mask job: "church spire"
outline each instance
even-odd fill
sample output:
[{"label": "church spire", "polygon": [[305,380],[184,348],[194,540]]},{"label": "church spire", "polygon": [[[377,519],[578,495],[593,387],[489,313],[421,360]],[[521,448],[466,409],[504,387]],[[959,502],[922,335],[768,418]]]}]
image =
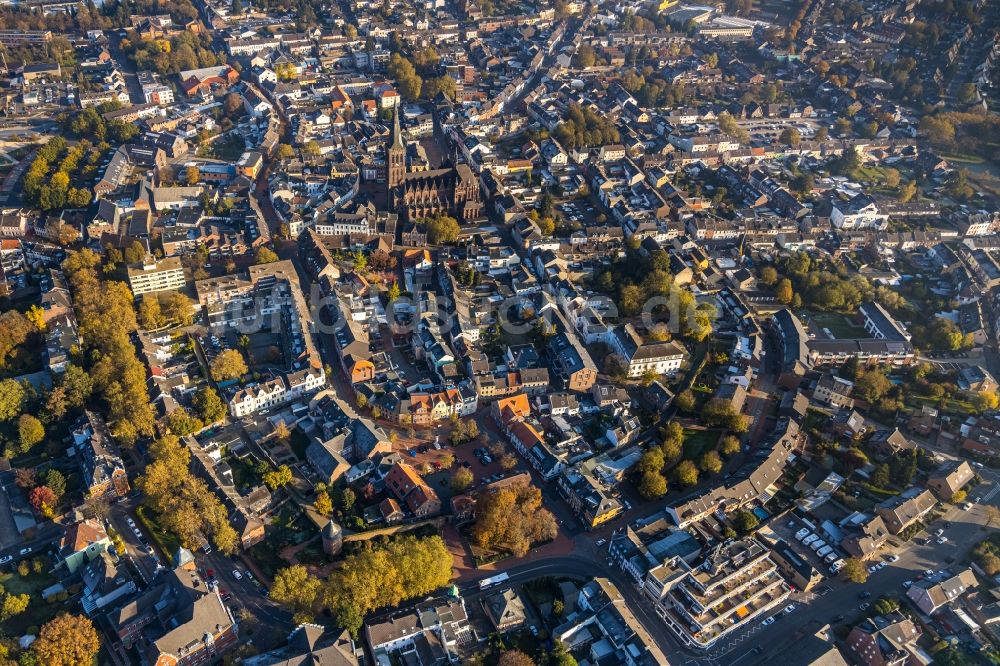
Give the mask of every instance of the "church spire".
[{"label": "church spire", "polygon": [[391,147],[397,147],[404,148],[400,126],[398,104],[394,105],[393,120],[393,124],[391,132]]},{"label": "church spire", "polygon": [[400,128],[398,106],[394,108],[390,144],[386,150],[386,165],[387,169],[386,178],[387,186],[391,189],[402,182],[406,171],[406,150]]}]

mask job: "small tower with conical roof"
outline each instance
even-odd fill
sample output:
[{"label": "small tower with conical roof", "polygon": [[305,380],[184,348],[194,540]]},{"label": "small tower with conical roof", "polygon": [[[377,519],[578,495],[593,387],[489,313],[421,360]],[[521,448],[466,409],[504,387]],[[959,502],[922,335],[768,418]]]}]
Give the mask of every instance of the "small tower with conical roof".
[{"label": "small tower with conical roof", "polygon": [[325,553],[332,556],[339,554],[343,546],[343,533],[341,528],[332,518],[322,530],[322,544]]}]

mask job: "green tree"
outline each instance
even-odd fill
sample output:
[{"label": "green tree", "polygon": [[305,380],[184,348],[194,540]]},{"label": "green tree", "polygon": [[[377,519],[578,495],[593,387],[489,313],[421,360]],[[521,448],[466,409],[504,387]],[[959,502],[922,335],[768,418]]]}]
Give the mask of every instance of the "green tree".
[{"label": "green tree", "polygon": [[786,127],[779,136],[779,141],[782,143],[793,147],[798,146],[801,140],[801,134],[795,127]]},{"label": "green tree", "polygon": [[782,278],[778,284],[775,293],[775,298],[780,302],[786,305],[790,304],[793,299],[793,288],[791,280],[787,278]]},{"label": "green tree", "polygon": [[91,620],[83,616],[62,613],[42,626],[37,639],[31,646],[31,650],[37,658],[39,663],[48,666],[78,666],[95,662],[101,644],[99,636]]},{"label": "green tree", "polygon": [[14,419],[20,412],[25,399],[25,391],[23,386],[15,380],[11,379],[0,380],[0,421],[9,421]]},{"label": "green tree", "polygon": [[227,412],[225,404],[223,403],[218,394],[213,388],[207,387],[196,392],[192,399],[192,405],[205,424],[213,424],[223,419]]},{"label": "green tree", "polygon": [[458,493],[464,493],[472,484],[474,479],[471,471],[463,467],[457,470],[451,477],[450,485],[453,492]]},{"label": "green tree", "polygon": [[344,512],[347,513],[351,512],[356,504],[357,496],[353,489],[347,487],[341,494],[341,507]]},{"label": "green tree", "polygon": [[399,53],[392,53],[387,70],[390,77],[396,81],[396,86],[405,101],[414,101],[420,98],[423,81],[416,71],[412,63]]},{"label": "green tree", "polygon": [[670,421],[664,428],[662,432],[661,450],[663,453],[665,460],[674,460],[681,455],[684,438],[684,432],[680,424],[675,421]]},{"label": "green tree", "polygon": [[737,530],[742,534],[748,534],[759,526],[759,520],[755,514],[749,511],[738,511],[734,517],[733,522]]},{"label": "green tree", "polygon": [[917,192],[917,186],[916,182],[911,180],[903,183],[899,190],[898,199],[900,203],[907,203],[913,199]]},{"label": "green tree", "polygon": [[21,450],[25,452],[43,440],[45,436],[45,429],[41,422],[34,416],[27,414],[22,414],[18,420],[18,431]]},{"label": "green tree", "polygon": [[760,280],[763,285],[767,287],[774,286],[778,280],[778,274],[776,269],[772,266],[764,266],[760,272]]},{"label": "green tree", "polygon": [[30,596],[27,594],[18,594],[4,593],[2,601],[0,604],[0,622],[5,622],[11,618],[22,613],[27,610],[30,602]]},{"label": "green tree", "polygon": [[440,93],[450,100],[455,100],[457,93],[457,85],[454,78],[447,74],[424,81],[421,88],[422,96],[427,99],[433,99]]},{"label": "green tree", "polygon": [[689,487],[695,485],[698,481],[698,469],[692,461],[684,460],[679,463],[674,470],[676,480],[683,486]]},{"label": "green tree", "polygon": [[323,588],[324,603],[331,611],[336,622],[357,637],[366,614],[379,608],[395,606],[407,599],[426,596],[447,584],[452,579],[452,557],[440,536],[422,538],[408,536],[398,537],[385,544],[374,544],[345,557],[340,567],[332,573]]},{"label": "green tree", "polygon": [[878,465],[872,473],[870,480],[872,485],[878,488],[887,488],[890,484],[890,470],[889,465],[883,463],[883,464]]},{"label": "green tree", "polygon": [[182,292],[177,291],[173,291],[166,294],[163,298],[163,311],[164,315],[181,326],[188,326],[192,324],[194,316],[193,308],[193,304],[190,298]]},{"label": "green tree", "polygon": [[840,573],[844,579],[851,582],[862,584],[866,582],[868,578],[868,572],[864,562],[856,558],[848,558],[845,563]]},{"label": "green tree", "polygon": [[294,565],[278,571],[273,580],[269,594],[269,598],[289,608],[293,613],[293,622],[300,623],[312,621],[315,615],[317,603],[320,597],[322,585],[320,580],[309,574],[308,570],[303,565]]},{"label": "green tree", "polygon": [[574,58],[576,66],[579,68],[585,69],[594,66],[596,59],[596,54],[594,48],[588,44],[581,44],[576,53]]},{"label": "green tree", "polygon": [[722,461],[719,455],[716,451],[708,451],[700,458],[698,465],[701,470],[708,473],[715,474],[721,471],[722,467]]},{"label": "green tree", "polygon": [[182,407],[177,407],[167,415],[165,421],[168,428],[175,435],[182,436],[192,434],[202,429],[204,425],[200,419],[193,417]]},{"label": "green tree", "polygon": [[255,256],[255,263],[258,265],[277,262],[279,259],[277,255],[270,249],[261,245],[257,250]]},{"label": "green tree", "polygon": [[268,489],[275,490],[291,482],[293,476],[290,468],[286,465],[281,465],[280,467],[263,475],[263,480]]},{"label": "green tree", "polygon": [[862,373],[855,382],[854,390],[856,395],[870,404],[875,404],[885,396],[892,388],[892,383],[881,370],[870,370]]},{"label": "green tree", "polygon": [[210,369],[212,377],[215,381],[220,382],[240,378],[248,372],[248,368],[242,355],[239,351],[232,349],[226,349],[219,353],[210,363]]},{"label": "green tree", "polygon": [[145,293],[141,299],[138,312],[138,321],[142,328],[149,330],[161,327],[164,323],[160,302],[157,296],[152,293]]},{"label": "green tree", "polygon": [[[548,654],[546,658],[546,666],[577,666],[578,662],[569,652],[565,644],[561,641],[555,640],[552,650]],[[562,615],[562,602],[558,599],[553,602],[553,609],[554,613],[558,603],[560,610],[556,615]]]},{"label": "green tree", "polygon": [[722,454],[728,457],[737,454],[740,450],[740,443],[739,439],[732,435],[728,435],[722,439],[720,443],[720,450]]},{"label": "green tree", "polygon": [[327,491],[317,492],[316,498],[314,501],[314,509],[322,515],[326,516],[330,515],[333,509],[332,501]]},{"label": "green tree", "polygon": [[644,475],[648,473],[659,473],[663,468],[665,461],[663,451],[657,447],[653,447],[644,452],[636,464],[636,470],[639,474]]},{"label": "green tree", "polygon": [[694,409],[696,402],[694,395],[690,390],[686,390],[675,396],[674,403],[680,411],[686,412],[690,412]]},{"label": "green tree", "polygon": [[873,604],[873,609],[877,614],[882,615],[890,613],[899,609],[900,605],[897,599],[890,597],[882,597]]},{"label": "green tree", "polygon": [[458,221],[452,217],[443,215],[439,215],[431,218],[427,218],[423,221],[425,226],[429,242],[434,245],[450,243],[456,240],[461,231]]},{"label": "green tree", "polygon": [[648,471],[642,474],[638,489],[641,496],[646,500],[655,499],[664,496],[667,491],[667,480],[661,473],[654,471]]},{"label": "green tree", "polygon": [[887,187],[894,188],[899,186],[901,178],[900,173],[897,169],[891,168],[887,168],[884,172],[884,181]]},{"label": "green tree", "polygon": [[146,248],[143,243],[137,240],[133,240],[125,249],[123,253],[123,258],[126,264],[138,264],[142,263],[147,253]]},{"label": "green tree", "polygon": [[57,499],[65,494],[66,490],[66,481],[65,476],[57,469],[51,468],[46,472],[44,485],[50,489]]}]

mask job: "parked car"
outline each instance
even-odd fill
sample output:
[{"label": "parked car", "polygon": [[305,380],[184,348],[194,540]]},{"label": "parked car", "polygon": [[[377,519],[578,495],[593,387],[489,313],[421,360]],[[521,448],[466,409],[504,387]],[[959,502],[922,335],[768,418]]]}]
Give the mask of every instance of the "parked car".
[{"label": "parked car", "polygon": [[12,555],[8,555],[1,558],[0,559],[0,564],[4,564],[8,562],[12,561],[13,557]]},{"label": "parked car", "polygon": [[19,554],[22,556],[29,554],[33,551],[31,547],[27,547],[20,550]]},{"label": "parked car", "polygon": [[774,623],[776,619],[772,616],[767,618],[761,622],[761,626],[768,626]]},{"label": "parked car", "polygon": [[940,536],[936,541],[936,543],[940,545],[944,544],[948,542],[948,538],[945,536]]},{"label": "parked car", "polygon": [[238,569],[234,569],[232,573],[233,577],[237,580],[242,580],[243,576],[242,575]]}]

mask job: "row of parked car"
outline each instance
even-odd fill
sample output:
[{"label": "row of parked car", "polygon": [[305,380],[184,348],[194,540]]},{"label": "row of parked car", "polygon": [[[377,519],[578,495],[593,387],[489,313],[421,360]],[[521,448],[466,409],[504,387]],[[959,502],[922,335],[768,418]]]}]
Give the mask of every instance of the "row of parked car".
[{"label": "row of parked car", "polygon": [[829,545],[820,537],[812,532],[807,528],[801,528],[795,535],[795,539],[814,551],[818,557],[828,564],[831,573],[835,574],[843,567],[845,563],[833,546]]}]

